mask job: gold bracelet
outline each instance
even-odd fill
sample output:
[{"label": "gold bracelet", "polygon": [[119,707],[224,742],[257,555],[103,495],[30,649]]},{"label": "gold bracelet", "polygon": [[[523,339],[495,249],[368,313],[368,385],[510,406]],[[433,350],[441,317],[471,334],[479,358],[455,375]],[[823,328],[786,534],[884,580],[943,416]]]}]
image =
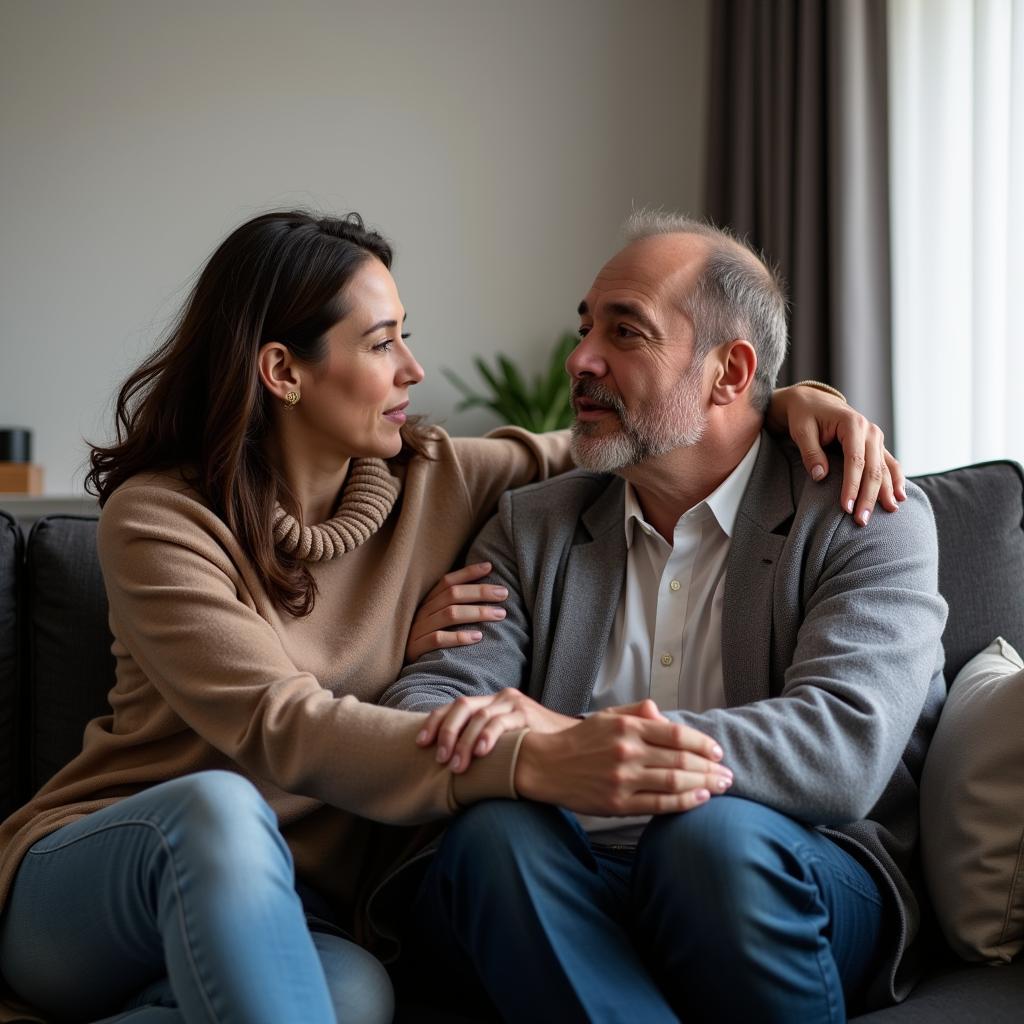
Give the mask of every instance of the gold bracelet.
[{"label": "gold bracelet", "polygon": [[845,403],[849,404],[845,395],[836,388],[826,383],[814,380],[802,380],[797,382],[793,386],[802,386],[811,387],[835,396]]}]

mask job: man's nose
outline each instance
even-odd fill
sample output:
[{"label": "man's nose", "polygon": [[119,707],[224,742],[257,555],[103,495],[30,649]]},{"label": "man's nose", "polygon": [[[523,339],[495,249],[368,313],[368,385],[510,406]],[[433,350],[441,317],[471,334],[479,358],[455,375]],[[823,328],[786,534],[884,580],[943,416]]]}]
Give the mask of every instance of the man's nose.
[{"label": "man's nose", "polygon": [[603,377],[607,372],[607,366],[600,352],[600,348],[591,331],[581,338],[566,360],[565,369],[574,380],[584,377]]}]

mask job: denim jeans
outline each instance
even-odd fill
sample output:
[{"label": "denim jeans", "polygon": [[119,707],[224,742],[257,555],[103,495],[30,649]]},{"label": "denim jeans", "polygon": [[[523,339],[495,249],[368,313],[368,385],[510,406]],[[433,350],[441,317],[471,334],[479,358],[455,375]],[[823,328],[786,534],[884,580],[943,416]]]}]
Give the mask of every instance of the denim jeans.
[{"label": "denim jeans", "polygon": [[428,972],[459,972],[471,986],[476,978],[504,1019],[511,1021],[745,1022],[803,1024],[845,1021],[845,1000],[855,1000],[877,963],[884,903],[872,875],[852,856],[818,832],[757,803],[723,795],[688,813],[656,818],[646,829],[636,851],[602,849],[562,810],[528,802],[488,801],[467,809],[452,823],[418,893],[408,954]]},{"label": "denim jeans", "polygon": [[394,997],[385,969],[366,951],[339,936],[310,932],[295,884],[293,862],[272,810],[248,781],[230,772],[210,771],[160,784],[68,825],[37,842],[21,862],[0,926],[0,967],[7,983],[20,997],[59,1020],[97,1020],[175,1024],[182,1021],[252,1024],[285,1022],[391,1021]]}]

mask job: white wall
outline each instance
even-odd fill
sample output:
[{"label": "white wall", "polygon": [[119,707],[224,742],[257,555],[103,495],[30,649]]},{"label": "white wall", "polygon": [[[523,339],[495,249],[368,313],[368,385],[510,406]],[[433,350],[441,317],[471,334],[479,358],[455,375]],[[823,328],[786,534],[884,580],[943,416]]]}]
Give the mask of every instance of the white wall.
[{"label": "white wall", "polygon": [[288,0],[5,0],[0,6],[0,423],[29,426],[51,495],[79,491],[86,450],[81,439],[110,437],[112,397],[124,376],[152,346],[194,272],[230,228],[261,210],[300,204],[335,212],[358,210],[397,244],[395,271],[426,380],[414,393],[414,406],[461,432],[476,432],[492,424],[483,414],[451,415],[457,395],[439,371],[445,365],[466,373],[471,355],[501,350],[538,363],[560,331],[575,326],[574,310],[595,271],[616,247],[618,224],[634,202],[699,212],[704,141],[707,0]]}]

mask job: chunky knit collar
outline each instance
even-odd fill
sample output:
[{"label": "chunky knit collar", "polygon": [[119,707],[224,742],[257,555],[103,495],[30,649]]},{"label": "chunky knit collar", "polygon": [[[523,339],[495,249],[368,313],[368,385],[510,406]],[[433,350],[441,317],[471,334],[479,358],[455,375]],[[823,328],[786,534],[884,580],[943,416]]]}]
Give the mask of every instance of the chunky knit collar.
[{"label": "chunky knit collar", "polygon": [[320,524],[301,527],[295,517],[278,505],[275,511],[273,531],[275,543],[279,549],[301,561],[327,561],[354,549],[367,540],[382,526],[393,508],[401,487],[400,481],[392,475],[383,459],[367,458],[354,461],[338,507],[333,517]]}]

